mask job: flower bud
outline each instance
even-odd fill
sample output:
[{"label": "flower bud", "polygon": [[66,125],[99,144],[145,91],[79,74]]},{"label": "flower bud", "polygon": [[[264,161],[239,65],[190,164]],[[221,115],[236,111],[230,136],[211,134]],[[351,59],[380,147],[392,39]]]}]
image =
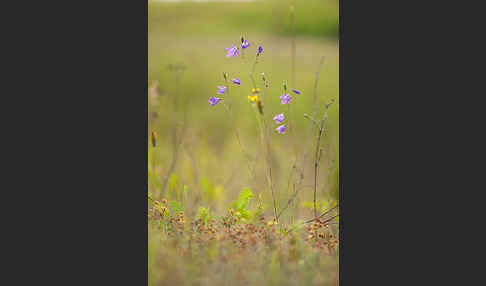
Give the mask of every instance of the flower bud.
[{"label": "flower bud", "polygon": [[263,115],[263,104],[261,100],[257,99],[257,103],[258,109],[260,114]]},{"label": "flower bud", "polygon": [[156,144],[157,136],[155,131],[152,131],[151,136],[152,146],[155,147],[156,147]]}]

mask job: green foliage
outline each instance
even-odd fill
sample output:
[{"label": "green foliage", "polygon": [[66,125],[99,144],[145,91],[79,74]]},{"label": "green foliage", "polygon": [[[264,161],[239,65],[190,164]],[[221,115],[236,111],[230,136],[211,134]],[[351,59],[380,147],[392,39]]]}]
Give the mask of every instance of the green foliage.
[{"label": "green foliage", "polygon": [[246,188],[240,192],[238,196],[238,203],[239,201],[244,209],[249,203],[249,200],[254,197],[254,196],[250,189],[248,188]]},{"label": "green foliage", "polygon": [[196,217],[202,220],[204,224],[208,224],[211,219],[211,217],[209,208],[200,207]]},{"label": "green foliage", "polygon": [[242,219],[243,218],[249,220],[252,216],[252,215],[251,211],[247,209],[247,205],[248,207],[250,200],[255,196],[249,188],[244,188],[239,194],[237,200],[231,203],[231,208],[235,211],[235,215],[238,219]]},{"label": "green foliage", "polygon": [[250,200],[253,196],[253,194],[249,188],[246,188],[240,192],[237,200],[232,202],[231,205],[235,212],[240,212],[245,209],[248,205]]}]

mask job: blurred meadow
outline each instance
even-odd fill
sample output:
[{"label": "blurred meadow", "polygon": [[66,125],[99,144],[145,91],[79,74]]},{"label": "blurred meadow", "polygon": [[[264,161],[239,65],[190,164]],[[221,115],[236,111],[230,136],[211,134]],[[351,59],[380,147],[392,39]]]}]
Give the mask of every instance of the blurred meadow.
[{"label": "blurred meadow", "polygon": [[[339,4],[337,0],[269,0],[261,1],[148,1],[148,93],[149,115],[148,134],[155,133],[148,146],[149,242],[149,285],[337,285],[339,247],[330,248],[332,238],[338,235],[338,218],[328,225],[318,225],[309,230],[304,222],[315,217],[313,200],[315,184],[318,215],[338,204],[339,150],[339,103],[338,76],[339,72],[338,27]],[[250,60],[259,45],[264,49],[255,67],[254,78],[257,86],[264,90],[262,119],[267,123],[266,147],[262,147],[259,113],[247,100],[252,88],[248,66],[240,56],[227,58],[225,47],[240,45],[242,36],[251,43],[245,52]],[[241,81],[241,85],[229,84],[229,92],[220,103],[210,107],[208,99],[216,95],[217,86],[226,85],[223,72]],[[252,252],[246,248],[253,240],[250,224],[262,223],[261,237],[267,237],[260,246],[256,241]],[[274,131],[277,126],[272,119],[277,113],[285,113],[285,124],[292,123],[283,135]],[[198,231],[193,224],[198,218],[203,226],[199,231],[207,243],[195,250],[191,243]],[[284,80],[293,99],[290,105],[281,105]],[[318,127],[331,100],[318,149]],[[327,241],[325,251],[316,251],[320,246],[318,227],[324,229],[322,239]],[[172,223],[179,224],[180,236],[170,238]],[[292,71],[292,40],[295,44],[295,67]],[[241,206],[234,202],[245,201],[238,215],[229,213]],[[278,224],[274,223],[274,200],[279,215]],[[287,241],[278,247],[267,238]],[[268,182],[268,168],[271,172],[274,196]],[[315,177],[315,157],[319,157],[317,181]],[[232,231],[245,233],[245,238],[235,238]],[[287,204],[295,191],[294,185],[299,186],[293,201]],[[261,74],[265,75],[269,86],[265,89]],[[314,102],[314,88],[318,69],[318,80]],[[225,230],[229,218],[234,228]],[[231,114],[224,108],[226,103],[231,104]],[[304,114],[312,118],[316,110],[315,125]],[[301,91],[300,96],[290,92],[294,88]],[[161,211],[157,216],[151,215],[156,209]],[[230,235],[229,241],[220,238]],[[183,216],[174,216],[183,211]],[[169,223],[171,217],[177,221]],[[311,136],[309,130],[313,124]]]}]

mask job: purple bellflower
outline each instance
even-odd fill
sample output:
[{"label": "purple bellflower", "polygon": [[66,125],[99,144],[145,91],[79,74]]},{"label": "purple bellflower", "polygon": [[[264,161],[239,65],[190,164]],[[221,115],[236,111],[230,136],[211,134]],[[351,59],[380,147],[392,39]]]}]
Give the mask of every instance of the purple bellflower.
[{"label": "purple bellflower", "polygon": [[220,98],[215,97],[211,97],[210,99],[209,97],[209,102],[211,106],[213,106],[217,104],[220,100]]},{"label": "purple bellflower", "polygon": [[228,58],[232,56],[236,59],[236,57],[238,54],[238,49],[233,45],[232,45],[228,48],[226,48],[227,52],[227,53],[226,57]]},{"label": "purple bellflower", "polygon": [[293,92],[296,94],[300,95],[302,93],[300,91],[296,89],[292,89],[292,93]]},{"label": "purple bellflower", "polygon": [[278,114],[274,116],[273,121],[274,119],[276,124],[280,124],[284,119],[284,114],[282,113],[283,114]]},{"label": "purple bellflower", "polygon": [[235,84],[240,85],[240,80],[236,78],[235,78],[231,80],[233,81],[232,82]]},{"label": "purple bellflower", "polygon": [[241,46],[243,50],[244,49],[245,49],[250,46],[250,43],[246,40],[245,39]]},{"label": "purple bellflower", "polygon": [[280,96],[281,100],[281,104],[289,104],[291,99],[293,98],[288,94],[283,94],[285,95]]},{"label": "purple bellflower", "polygon": [[218,89],[217,94],[222,95],[226,92],[227,87],[225,86],[217,86]]},{"label": "purple bellflower", "polygon": [[280,134],[284,134],[285,132],[286,126],[284,125],[282,125],[278,127],[277,126],[276,131]]},{"label": "purple bellflower", "polygon": [[258,49],[258,54],[260,54],[264,51],[263,50],[262,46],[259,46]]}]

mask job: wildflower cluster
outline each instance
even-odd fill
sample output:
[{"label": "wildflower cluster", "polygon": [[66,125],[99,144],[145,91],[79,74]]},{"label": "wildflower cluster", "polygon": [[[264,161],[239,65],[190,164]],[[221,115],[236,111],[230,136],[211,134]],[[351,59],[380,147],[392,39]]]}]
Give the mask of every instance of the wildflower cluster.
[{"label": "wildflower cluster", "polygon": [[[289,105],[292,98],[287,92],[287,84],[285,80],[283,84],[284,93],[281,97],[280,95],[281,103],[282,105],[286,104]],[[285,118],[283,112],[279,114],[275,115],[273,119],[277,125],[282,123],[283,122]],[[275,129],[279,134],[284,134],[286,129],[286,125],[284,124],[279,126]],[[300,95],[301,93],[300,91],[296,89],[291,89],[294,94]]]},{"label": "wildflower cluster", "polygon": [[[202,247],[211,241],[228,242],[237,248],[243,249],[248,248],[257,248],[274,247],[278,241],[296,240],[295,233],[290,231],[286,227],[279,229],[278,224],[274,219],[266,220],[264,215],[260,214],[252,220],[246,219],[233,209],[229,209],[227,215],[219,218],[196,217],[187,224],[183,210],[172,216],[170,209],[167,205],[167,200],[162,200],[162,202],[154,201],[150,210],[149,208],[149,220],[155,222],[159,222],[159,228],[162,229],[166,240],[173,240],[177,242],[175,245],[185,248],[184,242],[190,245],[194,242]],[[328,254],[337,247],[338,241],[329,230],[329,225],[318,219],[307,227],[301,235],[309,248],[316,250],[326,250]]]},{"label": "wildflower cluster", "polygon": [[[257,107],[259,113],[263,116],[263,103],[259,95],[261,91],[261,89],[255,85],[255,82],[253,78],[253,71],[249,74],[253,84],[253,88],[251,89],[251,93],[248,97],[248,102],[252,104]],[[226,56],[228,58],[233,57],[235,60],[241,51],[242,58],[245,53],[244,51],[251,46],[250,42],[242,36],[241,39],[241,45],[238,46],[232,45],[228,48],[226,48],[227,53]],[[229,94],[228,73],[224,72],[223,74],[226,85],[222,86],[217,86],[217,96],[209,98],[209,102],[210,106],[215,106],[223,99],[222,95]],[[256,54],[255,61],[253,65],[253,70],[259,58],[263,52],[263,46],[258,46]],[[242,84],[239,78],[236,78],[231,79],[231,83],[238,86]],[[268,83],[264,79],[265,87],[268,87]]]},{"label": "wildflower cluster", "polygon": [[329,229],[329,225],[324,222],[324,221],[320,219],[316,219],[313,223],[306,227],[307,236],[305,240],[310,247],[321,249],[326,249],[330,253],[337,247],[339,240],[331,233]]},{"label": "wildflower cluster", "polygon": [[[226,57],[232,57],[236,59],[239,54],[251,46],[250,42],[242,36],[241,39],[241,45],[238,47],[232,44],[229,48],[225,48],[227,52]],[[261,89],[258,87],[256,87],[253,78],[251,78],[254,86],[251,90],[251,94],[248,97],[248,102],[252,104],[256,104],[259,112],[263,115],[263,103],[259,96]],[[289,104],[292,98],[287,92],[287,86],[285,81],[284,84],[284,94],[280,96],[281,104]],[[281,124],[285,120],[285,115],[282,113],[275,115],[273,119],[277,125]],[[217,95],[223,95],[226,93],[228,86],[218,86]],[[263,47],[258,45],[254,66],[256,64],[259,57],[263,52]],[[217,104],[222,98],[216,97],[211,97],[209,100],[210,105],[213,106]],[[286,129],[286,125],[282,124],[275,129],[279,134],[284,134]],[[230,81],[237,85],[241,85],[241,80],[235,78]],[[265,87],[268,87],[268,83],[266,80],[264,73],[262,73],[262,78],[264,82]],[[293,93],[298,95],[302,93],[296,89],[292,89]],[[227,80],[227,73],[224,73],[226,82]]]},{"label": "wildflower cluster", "polygon": [[[228,91],[229,85],[223,85],[221,86],[217,86],[217,95],[223,95],[228,94]],[[210,98],[209,99],[209,104],[212,106],[216,105],[219,101],[223,99],[224,98],[218,97],[212,97]],[[241,83],[239,79],[238,78],[234,78],[230,81],[236,85],[240,85]],[[224,78],[226,83],[227,83],[228,75],[226,72],[222,74]]]},{"label": "wildflower cluster", "polygon": [[189,238],[195,241],[200,244],[210,241],[218,239],[218,234],[220,230],[216,224],[216,219],[211,219],[207,224],[202,218],[198,218],[198,219],[191,221],[190,225],[189,234]]}]

